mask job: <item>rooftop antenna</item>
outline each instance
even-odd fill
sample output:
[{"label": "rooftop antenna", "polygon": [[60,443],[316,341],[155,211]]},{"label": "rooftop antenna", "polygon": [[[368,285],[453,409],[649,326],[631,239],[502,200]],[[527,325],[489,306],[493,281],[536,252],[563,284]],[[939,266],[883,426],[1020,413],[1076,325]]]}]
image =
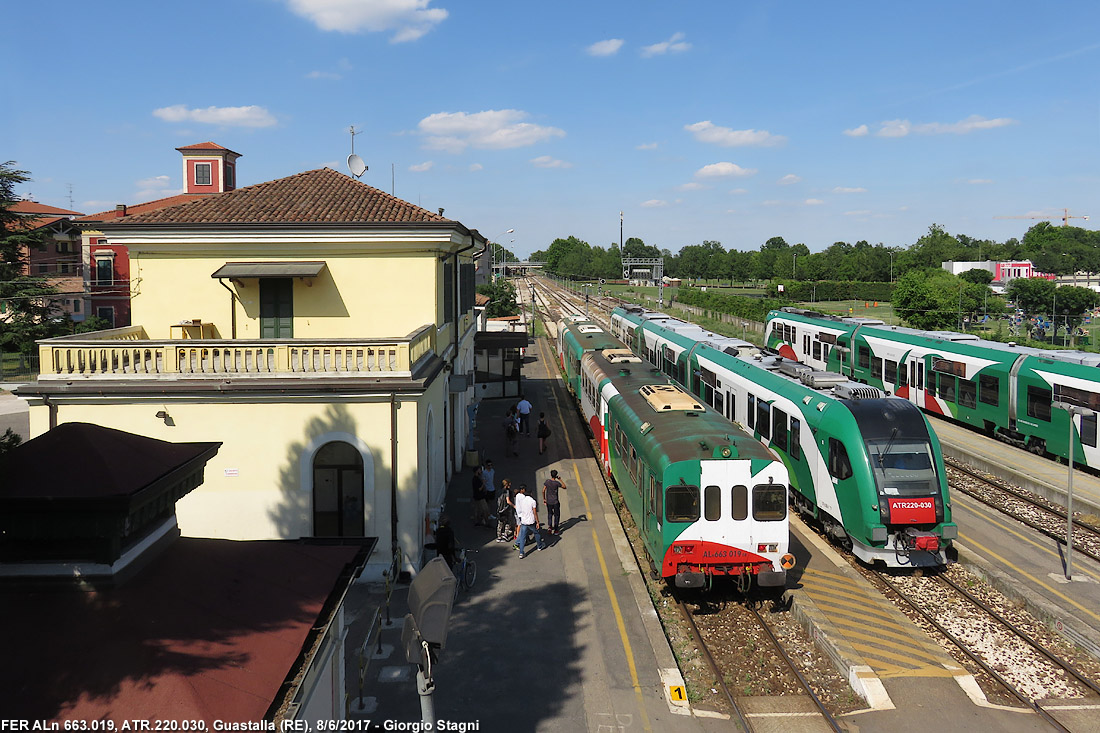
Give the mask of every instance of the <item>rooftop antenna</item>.
[{"label": "rooftop antenna", "polygon": [[73,207],[73,186],[70,182],[68,185],[68,199],[71,210]]},{"label": "rooftop antenna", "polygon": [[348,167],[352,175],[358,180],[368,169],[368,167],[360,156],[354,153],[354,137],[358,134],[362,134],[363,131],[356,132],[355,127],[351,126],[349,130],[351,137],[351,153],[348,157],[347,162]]}]

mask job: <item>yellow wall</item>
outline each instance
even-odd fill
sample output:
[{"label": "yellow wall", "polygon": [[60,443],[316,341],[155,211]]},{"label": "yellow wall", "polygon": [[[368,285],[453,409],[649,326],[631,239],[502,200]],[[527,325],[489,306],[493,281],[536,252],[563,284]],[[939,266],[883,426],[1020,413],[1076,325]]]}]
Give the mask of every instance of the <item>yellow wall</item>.
[{"label": "yellow wall", "polygon": [[[228,261],[267,261],[316,260],[326,262],[326,269],[316,278],[294,280],[294,315],[293,334],[295,338],[402,338],[424,325],[438,321],[442,266],[436,253],[392,254],[324,254],[306,248],[295,256],[263,257],[247,256],[191,256],[179,254],[131,252],[132,278],[141,278],[134,287],[131,323],[143,326],[151,339],[169,338],[171,325],[190,318],[215,323],[215,338],[231,338],[230,293],[210,275]],[[237,339],[259,338],[259,280],[250,278],[234,283],[223,281],[237,293]]]},{"label": "yellow wall", "polygon": [[[369,399],[346,396],[306,401],[212,400],[106,400],[65,402],[51,397],[58,410],[58,422],[89,422],[171,442],[216,441],[224,443],[218,453],[207,465],[203,484],[177,503],[177,518],[185,536],[236,539],[290,539],[312,535],[312,476],[310,455],[323,444],[335,439],[362,444],[368,451],[364,469],[374,468],[365,478],[365,532],[380,539],[379,550],[388,555],[390,548],[390,403],[387,395]],[[424,395],[398,400],[398,490],[399,542],[406,555],[417,558],[424,542],[424,518],[428,508],[427,461],[437,460],[437,481],[446,480],[442,474],[442,403],[446,381],[438,378]],[[48,408],[34,401],[31,407],[31,433],[38,436],[48,428]],[[430,409],[434,414],[434,439],[424,435],[424,419]],[[161,410],[168,411],[170,424],[154,415]]]}]

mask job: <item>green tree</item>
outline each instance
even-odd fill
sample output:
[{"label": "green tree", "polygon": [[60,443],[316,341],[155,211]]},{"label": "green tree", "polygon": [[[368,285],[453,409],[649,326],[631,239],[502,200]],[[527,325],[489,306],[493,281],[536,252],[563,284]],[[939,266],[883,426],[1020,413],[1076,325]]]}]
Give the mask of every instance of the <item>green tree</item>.
[{"label": "green tree", "polygon": [[916,328],[931,330],[958,330],[963,328],[965,320],[981,312],[985,308],[988,289],[984,286],[969,283],[941,269],[931,269],[923,271],[909,271],[899,278],[893,292],[893,305],[897,314],[909,325]]},{"label": "green tree", "polygon": [[974,268],[965,271],[959,274],[959,278],[971,283],[983,285],[987,285],[993,281],[993,274],[987,270]]},{"label": "green tree", "polygon": [[1085,316],[1085,312],[1100,305],[1100,294],[1088,288],[1073,286],[1061,286],[1056,288],[1056,304],[1052,303],[1055,307],[1056,325],[1064,324],[1068,330],[1076,329],[1081,323]]},{"label": "green tree", "polygon": [[27,274],[30,248],[42,246],[45,241],[44,234],[24,226],[24,217],[10,209],[16,203],[15,186],[30,179],[26,171],[15,169],[13,160],[0,164],[0,351],[32,353],[35,347],[35,340],[68,333],[72,324],[50,296],[57,292],[42,278]]},{"label": "green tree", "polygon": [[1017,278],[1010,281],[1006,288],[1006,295],[1015,301],[1016,305],[1028,315],[1051,315],[1054,304],[1056,287],[1054,282],[1041,278]]},{"label": "green tree", "polygon": [[482,284],[477,287],[478,293],[488,296],[490,300],[486,308],[486,316],[491,317],[500,317],[517,315],[520,309],[517,300],[516,288],[508,280],[502,279],[492,283]]}]

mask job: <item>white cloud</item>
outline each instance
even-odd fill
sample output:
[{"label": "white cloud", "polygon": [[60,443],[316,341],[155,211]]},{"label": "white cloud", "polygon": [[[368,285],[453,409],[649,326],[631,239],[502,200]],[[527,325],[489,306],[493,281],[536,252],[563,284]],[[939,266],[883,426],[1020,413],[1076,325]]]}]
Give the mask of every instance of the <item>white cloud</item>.
[{"label": "white cloud", "polygon": [[268,127],[277,124],[275,117],[266,109],[255,105],[236,107],[213,107],[190,109],[183,105],[174,105],[153,110],[153,115],[167,122],[194,122],[227,126],[252,127]]},{"label": "white cloud", "polygon": [[843,194],[860,193],[865,193],[867,189],[860,187],[838,187],[840,186],[832,188],[833,193]]},{"label": "white cloud", "polygon": [[483,170],[484,167],[478,163],[474,163],[469,166],[469,171],[474,172],[478,171]]},{"label": "white cloud", "polygon": [[671,53],[677,53],[689,50],[692,44],[683,41],[685,33],[677,32],[667,41],[661,42],[648,46],[642,47],[641,52],[642,56],[649,57]]},{"label": "white cloud", "polygon": [[943,123],[935,122],[914,124],[907,120],[899,119],[882,122],[880,128],[875,134],[880,137],[895,138],[915,134],[925,135],[954,134],[960,135],[982,130],[988,130],[1015,124],[1016,120],[1009,118],[1002,118],[988,119],[978,115],[972,115],[955,123]]},{"label": "white cloud", "polygon": [[564,136],[565,132],[559,128],[537,125],[521,121],[529,115],[520,110],[489,110],[470,114],[464,112],[432,114],[418,122],[419,132],[426,136],[425,148],[442,150],[452,153],[460,153],[468,147],[480,149],[505,149],[529,146],[551,138]]},{"label": "white cloud", "polygon": [[656,208],[665,207],[669,205],[667,201],[657,199],[653,199],[644,202],[640,205],[644,208]]},{"label": "white cloud", "polygon": [[635,148],[638,150],[654,150],[658,148],[658,143],[654,142],[650,143],[646,143],[640,144]]},{"label": "white cloud", "polygon": [[138,180],[135,184],[137,188],[133,198],[138,201],[148,201],[178,194],[183,192],[182,188],[172,188],[169,175],[160,175]]},{"label": "white cloud", "polygon": [[703,121],[688,125],[684,129],[692,133],[696,140],[706,143],[715,144],[726,147],[753,146],[775,146],[784,144],[788,138],[780,135],[772,135],[769,131],[745,130],[734,130],[730,128],[715,126],[711,121]]},{"label": "white cloud", "polygon": [[683,191],[690,191],[701,190],[707,188],[703,184],[696,182],[689,182],[676,186],[676,190]]},{"label": "white cloud", "polygon": [[778,180],[777,183],[779,185],[790,185],[798,183],[802,181],[801,177],[794,174],[787,174]]},{"label": "white cloud", "polygon": [[719,162],[704,166],[695,173],[695,177],[700,178],[723,177],[729,176],[744,177],[754,175],[758,171],[755,169],[747,169],[730,162]]},{"label": "white cloud", "polygon": [[586,51],[589,55],[594,56],[601,57],[614,55],[620,50],[624,43],[624,39],[610,39],[597,42],[587,47]]},{"label": "white cloud", "polygon": [[907,136],[911,131],[911,125],[909,121],[900,119],[883,122],[876,135],[880,137],[894,138]]},{"label": "white cloud", "polygon": [[429,170],[433,167],[434,163],[433,161],[426,161],[422,163],[409,166],[409,170],[412,172],[425,172]]},{"label": "white cloud", "polygon": [[322,30],[346,33],[369,32],[394,32],[390,42],[397,43],[415,40],[423,36],[448,17],[448,11],[440,8],[429,8],[430,0],[286,0],[291,11],[309,20]]},{"label": "white cloud", "polygon": [[855,128],[844,130],[842,134],[852,137],[862,137],[868,135],[869,131],[867,124],[863,124]]},{"label": "white cloud", "polygon": [[991,184],[993,183],[992,179],[969,179],[966,183],[973,185],[978,185]]},{"label": "white cloud", "polygon": [[804,200],[806,205],[821,205],[825,203],[823,200],[814,198]]},{"label": "white cloud", "polygon": [[553,158],[548,155],[544,155],[532,159],[530,162],[540,168],[569,168],[573,167],[573,164],[562,160]]},{"label": "white cloud", "polygon": [[736,188],[729,191],[730,194],[739,195],[747,194],[749,189],[741,188]]}]

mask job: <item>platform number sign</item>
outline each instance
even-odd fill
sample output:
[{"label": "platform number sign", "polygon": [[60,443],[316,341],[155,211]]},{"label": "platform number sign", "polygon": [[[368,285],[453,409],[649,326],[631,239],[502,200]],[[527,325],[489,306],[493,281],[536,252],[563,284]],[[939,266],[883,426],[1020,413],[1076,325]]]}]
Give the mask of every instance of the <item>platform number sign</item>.
[{"label": "platform number sign", "polygon": [[669,686],[669,693],[670,697],[673,701],[682,702],[686,700],[685,687],[676,685],[678,686]]}]

